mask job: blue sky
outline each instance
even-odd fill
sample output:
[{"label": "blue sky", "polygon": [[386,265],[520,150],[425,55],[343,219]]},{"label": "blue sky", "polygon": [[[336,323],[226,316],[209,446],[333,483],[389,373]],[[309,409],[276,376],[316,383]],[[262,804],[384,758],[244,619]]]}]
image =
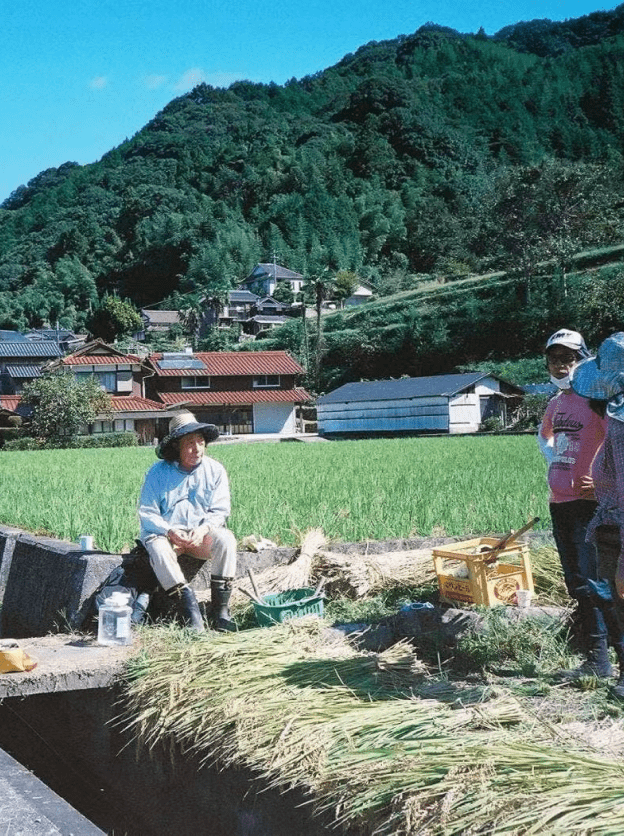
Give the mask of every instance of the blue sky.
[{"label": "blue sky", "polygon": [[202,81],[223,87],[238,79],[280,83],[325,69],[366,43],[411,33],[428,21],[474,33],[482,26],[489,35],[519,20],[575,18],[597,10],[615,8],[616,3],[599,4],[601,0],[518,0],[514,4],[493,0],[465,3],[452,0],[281,0],[35,0],[0,0],[2,43],[0,50],[0,201],[44,169],[72,160],[82,164],[97,161],[103,154],[140,130],[168,102]]}]

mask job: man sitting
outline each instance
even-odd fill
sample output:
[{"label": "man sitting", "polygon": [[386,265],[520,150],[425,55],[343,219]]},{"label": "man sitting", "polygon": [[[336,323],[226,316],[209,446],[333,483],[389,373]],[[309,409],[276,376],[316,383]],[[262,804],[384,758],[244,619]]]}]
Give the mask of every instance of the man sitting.
[{"label": "man sitting", "polygon": [[229,601],[236,568],[236,538],[225,526],[230,510],[230,494],[227,473],[220,463],[204,455],[206,444],[215,440],[220,433],[214,425],[199,423],[191,412],[183,411],[170,420],[169,433],[158,447],[156,453],[161,460],[152,466],[146,475],[139,499],[140,538],[148,553],[151,566],[162,588],[176,600],[182,620],[196,631],[203,632],[205,627],[194,591],[188,585],[178,562],[178,555],[185,554],[203,560],[211,559],[211,623],[218,631],[234,631],[238,628],[229,613]]}]

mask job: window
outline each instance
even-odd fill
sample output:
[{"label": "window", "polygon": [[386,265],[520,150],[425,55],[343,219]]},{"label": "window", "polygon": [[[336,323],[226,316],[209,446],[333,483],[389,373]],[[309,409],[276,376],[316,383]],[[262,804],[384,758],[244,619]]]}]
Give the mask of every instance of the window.
[{"label": "window", "polygon": [[181,390],[196,389],[201,389],[210,388],[210,376],[190,376],[190,377],[181,377]]},{"label": "window", "polygon": [[104,433],[109,433],[113,432],[113,423],[110,421],[95,421],[93,427],[93,434]]},{"label": "window", "polygon": [[134,419],[115,419],[114,424],[114,428],[115,432],[129,432],[134,431]]},{"label": "window", "polygon": [[253,382],[254,388],[275,388],[280,386],[280,375],[259,375],[254,377]]},{"label": "window", "polygon": [[117,388],[116,372],[76,372],[75,375],[79,381],[83,381],[89,378],[93,378],[101,387],[105,392],[116,392]]}]

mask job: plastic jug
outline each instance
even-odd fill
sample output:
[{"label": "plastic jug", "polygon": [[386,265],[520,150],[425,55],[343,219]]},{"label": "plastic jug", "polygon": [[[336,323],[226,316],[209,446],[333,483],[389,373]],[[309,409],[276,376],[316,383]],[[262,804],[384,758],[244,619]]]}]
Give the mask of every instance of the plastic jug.
[{"label": "plastic jug", "polygon": [[129,596],[121,592],[115,592],[105,600],[99,609],[98,624],[98,644],[107,646],[132,645],[131,622],[131,616],[132,610],[129,604]]}]

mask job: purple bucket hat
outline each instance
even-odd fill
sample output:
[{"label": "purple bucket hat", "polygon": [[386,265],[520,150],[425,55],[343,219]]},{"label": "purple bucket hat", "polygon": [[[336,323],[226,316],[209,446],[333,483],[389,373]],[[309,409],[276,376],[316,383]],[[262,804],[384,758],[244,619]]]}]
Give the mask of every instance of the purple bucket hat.
[{"label": "purple bucket hat", "polygon": [[608,401],[607,414],[611,417],[624,422],[624,332],[616,332],[602,342],[595,358],[585,360],[578,364],[571,374],[571,386],[574,391],[585,398]]}]

